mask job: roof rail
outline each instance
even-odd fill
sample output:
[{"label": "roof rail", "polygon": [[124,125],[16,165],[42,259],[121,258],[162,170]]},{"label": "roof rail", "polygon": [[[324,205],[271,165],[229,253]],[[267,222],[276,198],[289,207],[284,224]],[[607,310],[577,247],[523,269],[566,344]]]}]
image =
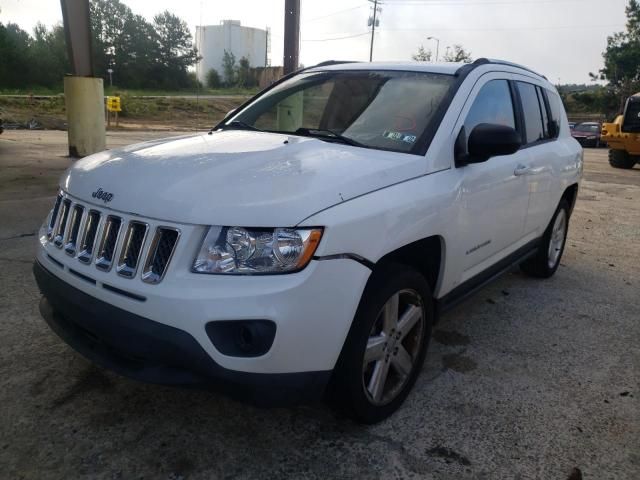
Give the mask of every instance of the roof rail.
[{"label": "roof rail", "polygon": [[[495,59],[483,58],[479,58],[471,64],[474,68],[479,66],[492,64],[493,65],[501,65],[513,67],[521,69],[534,74],[548,81],[547,77],[529,68],[519,64],[511,62]],[[466,67],[462,66],[461,69]]]},{"label": "roof rail", "polygon": [[312,66],[308,67],[303,70],[305,70],[318,67],[330,66],[335,65],[351,63],[361,63],[357,61],[337,60],[327,60],[329,61],[324,61]]}]

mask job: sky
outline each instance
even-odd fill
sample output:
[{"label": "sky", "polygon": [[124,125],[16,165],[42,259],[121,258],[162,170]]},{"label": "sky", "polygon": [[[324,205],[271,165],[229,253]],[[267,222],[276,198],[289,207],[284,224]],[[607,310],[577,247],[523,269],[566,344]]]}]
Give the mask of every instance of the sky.
[{"label": "sky", "polygon": [[[608,35],[624,30],[626,18],[624,11],[627,0],[382,0],[380,24],[376,31],[373,56],[375,61],[408,61],[421,45],[435,52],[437,42],[426,37],[439,37],[441,56],[448,45],[460,44],[475,57],[497,58],[523,64],[545,75],[554,83],[590,83],[589,72],[597,72],[602,66],[602,53],[605,49]],[[367,0],[301,0],[301,39],[300,62],[307,66],[326,60],[368,60],[371,37],[367,25],[371,3]],[[155,14],[166,9],[184,19],[195,34],[195,25],[214,25],[225,19],[241,20],[242,25],[260,28],[271,27],[271,65],[282,65],[284,0],[121,0],[133,10],[151,20]],[[59,0],[0,0],[0,22],[14,22],[30,32],[38,21],[50,26],[62,20]]]}]

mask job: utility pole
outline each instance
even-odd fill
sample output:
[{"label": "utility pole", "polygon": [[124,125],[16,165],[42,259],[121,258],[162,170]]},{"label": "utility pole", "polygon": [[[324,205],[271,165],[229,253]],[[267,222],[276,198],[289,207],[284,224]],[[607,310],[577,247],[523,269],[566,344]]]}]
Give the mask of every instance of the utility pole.
[{"label": "utility pole", "polygon": [[377,19],[378,7],[379,0],[369,0],[369,2],[373,3],[373,17],[368,19],[371,27],[372,27],[371,35],[370,50],[370,56],[369,61],[372,62],[373,51],[375,31],[377,24],[379,24],[379,20]]},{"label": "utility pole", "polygon": [[426,38],[428,39],[426,40],[434,40],[437,42],[436,51],[436,56],[435,61],[438,62],[439,58],[439,49],[440,39],[432,36],[430,36]]},{"label": "utility pole", "polygon": [[284,38],[284,51],[283,70],[284,76],[297,70],[299,65],[299,50],[300,28],[300,0],[285,0],[285,18],[284,23],[285,27]]}]

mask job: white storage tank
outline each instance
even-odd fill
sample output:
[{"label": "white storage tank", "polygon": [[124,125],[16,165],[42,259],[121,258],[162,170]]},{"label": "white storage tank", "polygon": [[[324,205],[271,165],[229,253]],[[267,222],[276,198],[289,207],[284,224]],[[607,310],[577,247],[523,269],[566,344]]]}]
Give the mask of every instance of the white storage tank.
[{"label": "white storage tank", "polygon": [[251,67],[267,67],[268,43],[268,31],[255,28],[241,26],[241,22],[237,20],[224,20],[218,25],[196,26],[196,46],[199,54],[202,58],[197,67],[197,76],[201,82],[206,83],[206,74],[212,68],[216,70],[224,81],[223,58],[225,50],[234,54],[237,65],[242,57],[247,57]]}]

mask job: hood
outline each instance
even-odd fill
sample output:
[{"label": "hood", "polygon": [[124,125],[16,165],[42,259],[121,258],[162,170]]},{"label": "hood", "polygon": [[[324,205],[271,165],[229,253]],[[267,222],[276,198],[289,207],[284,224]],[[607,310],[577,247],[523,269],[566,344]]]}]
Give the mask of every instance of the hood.
[{"label": "hood", "polygon": [[262,132],[231,130],[147,142],[92,155],[79,161],[70,168],[62,179],[61,188],[83,201],[123,212],[179,223],[233,225],[260,227],[275,226],[294,226],[307,217],[323,209],[375,190],[424,174],[427,170],[425,157],[356,147],[322,141],[317,139]]}]

